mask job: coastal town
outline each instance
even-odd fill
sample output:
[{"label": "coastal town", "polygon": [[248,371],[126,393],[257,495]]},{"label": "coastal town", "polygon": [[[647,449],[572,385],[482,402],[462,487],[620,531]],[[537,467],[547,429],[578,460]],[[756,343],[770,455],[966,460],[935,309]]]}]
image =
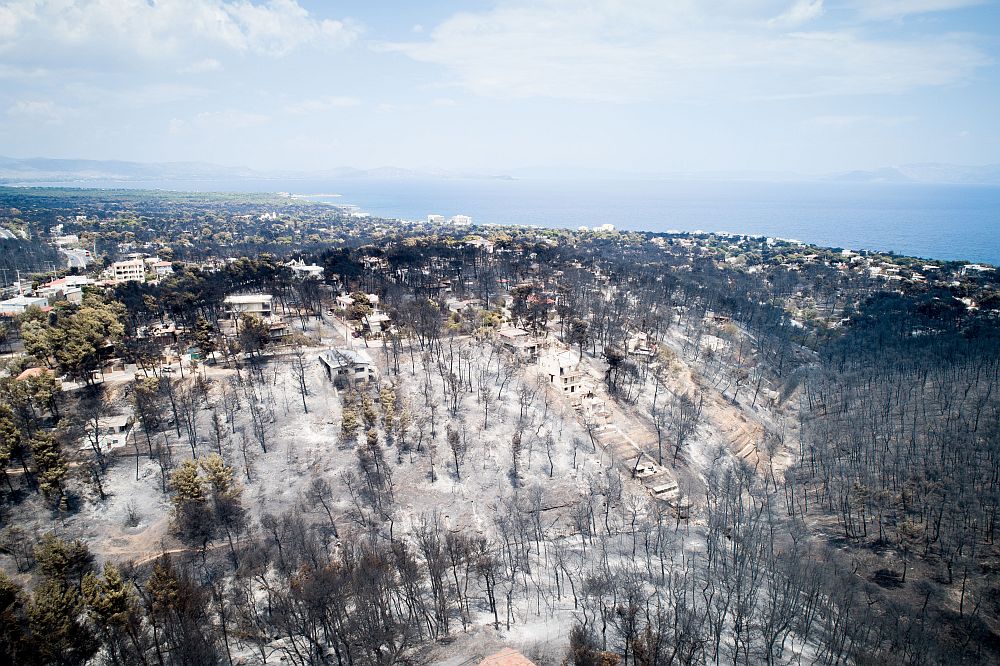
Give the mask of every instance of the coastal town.
[{"label": "coastal town", "polygon": [[[990,598],[996,506],[959,499],[996,491],[995,459],[983,460],[981,426],[968,421],[945,442],[933,433],[957,400],[995,424],[995,336],[1000,310],[1000,277],[992,266],[809,245],[791,240],[714,233],[618,231],[613,225],[567,230],[481,225],[462,215],[414,221],[383,220],[286,197],[1,190],[0,223],[20,266],[7,269],[0,311],[0,457],[4,479],[0,561],[8,588],[35,589],[32,604],[58,604],[71,622],[51,634],[51,644],[67,651],[85,635],[134,664],[158,652],[180,655],[197,648],[234,663],[560,663],[568,649],[582,663],[646,663],[639,656],[674,644],[697,660],[753,662],[765,653],[784,662],[885,648],[897,632],[928,632],[922,604],[944,632],[974,632],[971,622],[997,622]],[[904,444],[911,437],[975,470],[959,482]],[[930,356],[902,372],[881,364],[887,353],[919,345]],[[81,594],[61,601],[42,597],[53,576],[80,576]],[[164,614],[157,585],[187,596],[186,616]],[[129,600],[113,622],[91,621],[112,592]],[[875,383],[886,402],[869,402],[856,388]],[[940,590],[933,599],[916,594],[912,579]],[[864,636],[839,619],[863,616]],[[79,573],[51,568],[69,557]],[[741,577],[751,563],[765,578]],[[907,620],[889,623],[891,605]]]},{"label": "coastal town", "polygon": [[993,666],[1000,663],[1000,80],[1000,3],[983,0],[917,0],[322,2],[315,0],[0,0],[0,666]]}]

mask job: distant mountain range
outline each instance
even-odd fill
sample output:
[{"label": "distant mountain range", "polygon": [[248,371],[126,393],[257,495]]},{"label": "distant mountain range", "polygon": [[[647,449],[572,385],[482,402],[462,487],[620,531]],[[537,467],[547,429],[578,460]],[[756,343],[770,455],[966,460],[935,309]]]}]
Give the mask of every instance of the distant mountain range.
[{"label": "distant mountain range", "polygon": [[967,166],[936,163],[918,163],[892,167],[884,167],[879,169],[866,171],[854,171],[833,175],[829,179],[847,182],[919,183],[933,184],[996,185],[1000,185],[1000,164],[980,166]]},{"label": "distant mountain range", "polygon": [[1000,165],[968,166],[934,163],[921,163],[817,176],[810,176],[786,172],[761,172],[735,171],[687,174],[623,172],[601,169],[571,169],[545,168],[516,170],[512,175],[476,172],[465,172],[434,169],[418,170],[387,166],[370,169],[343,167],[318,171],[260,171],[244,167],[229,167],[199,162],[144,163],[127,161],[37,158],[13,158],[0,156],[0,184],[21,185],[52,183],[85,185],[89,183],[164,181],[307,180],[333,180],[356,179],[389,180],[449,179],[576,178],[587,180],[614,179],[638,179],[796,182],[801,181],[837,181],[841,182],[1000,185]]},{"label": "distant mountain range", "polygon": [[144,163],[127,161],[41,158],[13,158],[0,156],[0,184],[26,184],[46,182],[81,183],[100,181],[119,181],[124,183],[140,181],[186,181],[199,180],[212,181],[237,180],[358,179],[362,178],[387,180],[408,179],[467,178],[509,178],[509,176],[477,173],[464,173],[439,170],[414,170],[388,166],[369,169],[343,167],[319,171],[260,171],[244,167],[231,167],[199,162]]}]

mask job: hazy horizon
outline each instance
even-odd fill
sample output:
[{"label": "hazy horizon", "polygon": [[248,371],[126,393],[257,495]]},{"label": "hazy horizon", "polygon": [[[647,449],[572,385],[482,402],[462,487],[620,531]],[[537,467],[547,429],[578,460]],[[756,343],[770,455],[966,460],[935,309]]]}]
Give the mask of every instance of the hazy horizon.
[{"label": "hazy horizon", "polygon": [[348,166],[502,173],[537,170],[648,174],[775,173],[815,175],[915,163],[992,164],[1000,161],[1000,80],[996,67],[1000,18],[997,3],[974,0],[754,0],[747,2],[569,2],[565,0],[472,2],[377,5],[361,2],[189,0],[83,2],[8,0],[0,4],[0,130],[5,137],[4,154],[19,157],[207,163],[263,170],[319,171]]},{"label": "hazy horizon", "polygon": [[[95,168],[119,164],[142,168],[173,167],[180,169],[170,176],[156,175],[148,177],[181,180],[192,180],[191,171],[182,170],[203,167],[221,170],[218,175],[203,176],[210,179],[231,178],[251,180],[270,179],[305,179],[362,175],[368,177],[391,176],[391,172],[398,171],[400,176],[436,178],[507,178],[553,180],[576,179],[615,180],[683,180],[753,181],[777,183],[786,182],[823,181],[853,174],[868,174],[875,178],[881,172],[929,167],[945,174],[950,169],[959,173],[980,171],[989,182],[962,183],[949,180],[914,180],[914,184],[1000,184],[1000,163],[968,164],[920,163],[883,165],[870,169],[819,172],[747,170],[712,170],[681,172],[659,171],[644,171],[583,166],[538,165],[531,167],[512,167],[504,170],[484,168],[463,170],[420,165],[405,167],[394,164],[382,164],[366,168],[350,164],[338,164],[316,169],[282,169],[252,168],[244,164],[211,162],[196,160],[159,161],[112,159],[103,160],[84,157],[53,157],[45,155],[0,155],[0,161],[12,160],[19,163],[48,162],[67,167],[66,176],[79,171],[81,181],[114,179],[111,173],[84,173],[81,168],[91,166]],[[4,169],[7,163],[0,163],[0,184],[22,184],[23,178],[10,179]],[[138,175],[128,180],[144,178]]]}]

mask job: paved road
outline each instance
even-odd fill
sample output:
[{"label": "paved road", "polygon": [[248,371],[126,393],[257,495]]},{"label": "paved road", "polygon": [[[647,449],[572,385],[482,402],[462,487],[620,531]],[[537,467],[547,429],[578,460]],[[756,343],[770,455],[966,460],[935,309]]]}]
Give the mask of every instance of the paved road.
[{"label": "paved road", "polygon": [[68,268],[85,268],[91,260],[87,255],[85,250],[61,249],[60,250],[67,259]]}]

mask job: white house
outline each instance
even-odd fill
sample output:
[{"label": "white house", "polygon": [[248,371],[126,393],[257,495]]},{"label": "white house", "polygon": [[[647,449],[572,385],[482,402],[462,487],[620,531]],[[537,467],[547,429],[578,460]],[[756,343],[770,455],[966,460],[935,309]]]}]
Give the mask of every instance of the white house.
[{"label": "white house", "polygon": [[145,261],[147,268],[159,278],[173,273],[172,263],[168,261],[163,260],[158,257],[146,258]]},{"label": "white house", "polygon": [[384,257],[376,256],[361,256],[361,261],[367,271],[381,271],[389,269],[389,263]]},{"label": "white house", "polygon": [[[96,437],[98,446],[102,452],[106,453],[112,450],[126,446],[132,429],[133,419],[131,415],[102,417],[98,420]],[[88,428],[88,434],[85,438],[80,448],[83,452],[93,450],[93,441],[94,435],[91,424]]]},{"label": "white house", "polygon": [[363,318],[363,323],[366,329],[366,333],[372,336],[377,337],[389,330],[391,323],[391,317],[376,308],[372,313]]},{"label": "white house", "polygon": [[470,226],[472,223],[472,218],[469,216],[459,214],[461,215],[455,215],[450,218],[451,225],[462,227]]},{"label": "white house", "polygon": [[334,348],[322,352],[318,358],[327,371],[328,378],[338,386],[344,386],[375,381],[378,377],[378,371],[370,355],[365,350],[344,348]]},{"label": "white house", "polygon": [[322,266],[311,264],[307,265],[301,260],[290,262],[287,266],[293,271],[293,276],[299,279],[309,279],[307,278],[323,279],[324,275],[324,270]]},{"label": "white house", "polygon": [[481,237],[473,237],[466,241],[466,246],[484,250],[487,254],[491,254],[494,252],[495,246],[493,242]]},{"label": "white house", "polygon": [[440,224],[444,223],[445,219],[444,215],[434,214],[429,214],[427,217],[427,222],[431,224]]},{"label": "white house", "polygon": [[40,307],[44,307],[48,305],[48,299],[43,297],[18,295],[14,297],[0,302],[0,313],[7,314],[21,314],[29,307],[35,306]]},{"label": "white house", "polygon": [[224,301],[225,312],[228,317],[232,319],[237,319],[242,313],[252,314],[264,318],[270,317],[272,313],[272,304],[273,296],[266,294],[248,294],[244,295],[231,295],[226,297]]},{"label": "white house", "polygon": [[470,307],[476,307],[481,305],[481,300],[476,298],[462,300],[453,297],[446,299],[446,305],[449,311],[453,313],[459,313],[463,312]]},{"label": "white house", "polygon": [[565,395],[574,395],[582,391],[583,373],[580,369],[580,355],[571,349],[546,355],[541,357],[541,368],[552,384],[558,388]]},{"label": "white house", "polygon": [[94,280],[86,276],[78,275],[68,275],[51,281],[42,285],[36,290],[38,294],[46,296],[55,295],[55,292],[68,288],[75,287],[81,287],[93,284]]}]

